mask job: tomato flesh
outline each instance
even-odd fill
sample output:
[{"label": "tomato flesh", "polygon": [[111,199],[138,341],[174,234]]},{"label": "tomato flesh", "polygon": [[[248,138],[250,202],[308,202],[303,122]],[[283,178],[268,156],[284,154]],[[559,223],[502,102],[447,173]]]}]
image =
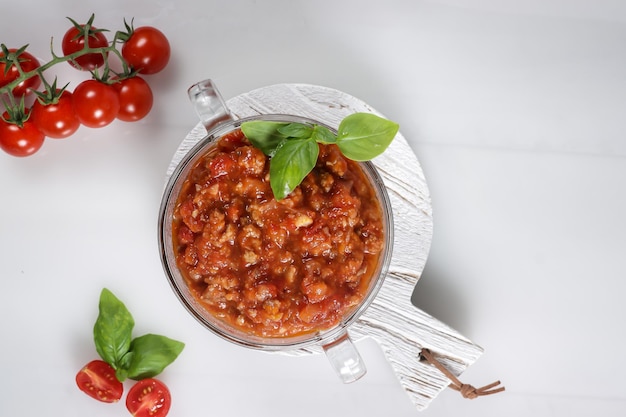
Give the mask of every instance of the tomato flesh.
[{"label": "tomato flesh", "polygon": [[101,360],[93,360],[86,365],[76,374],[76,382],[80,390],[93,398],[102,402],[111,403],[117,402],[121,399],[123,392],[123,384],[116,378],[114,369],[107,363]]},{"label": "tomato flesh", "polygon": [[166,385],[157,379],[149,378],[137,382],[128,392],[126,400],[126,407],[131,414],[136,417],[165,417],[169,412],[171,404],[171,397],[170,392]]}]

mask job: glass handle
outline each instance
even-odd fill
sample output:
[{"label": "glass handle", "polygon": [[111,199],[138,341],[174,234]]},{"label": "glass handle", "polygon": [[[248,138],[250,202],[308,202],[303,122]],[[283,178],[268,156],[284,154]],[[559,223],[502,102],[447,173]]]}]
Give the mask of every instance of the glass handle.
[{"label": "glass handle", "polygon": [[340,378],[345,383],[350,383],[357,380],[366,374],[366,367],[360,355],[346,332],[343,332],[338,338],[327,344],[323,345],[324,352]]},{"label": "glass handle", "polygon": [[212,80],[208,79],[199,82],[191,86],[188,91],[188,96],[201,122],[208,131],[214,127],[222,123],[233,119],[230,112],[225,103],[219,91]]}]

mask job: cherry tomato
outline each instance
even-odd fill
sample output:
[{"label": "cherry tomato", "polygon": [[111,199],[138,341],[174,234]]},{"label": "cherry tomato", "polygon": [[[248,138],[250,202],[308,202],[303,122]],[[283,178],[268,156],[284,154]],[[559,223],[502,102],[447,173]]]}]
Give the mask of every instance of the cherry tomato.
[{"label": "cherry tomato", "polygon": [[[75,26],[66,31],[62,41],[62,50],[65,56],[81,50],[85,47],[85,37],[82,31]],[[105,56],[101,53],[89,53],[76,58],[75,62],[67,61],[73,66],[79,69],[91,71],[102,66],[105,61]],[[87,43],[90,48],[99,48],[108,46],[108,41],[106,36],[91,25],[87,39]],[[84,28],[85,24],[80,27]]]},{"label": "cherry tomato", "polygon": [[94,79],[90,79],[82,82],[76,87],[73,93],[73,106],[74,112],[81,123],[86,126],[94,128],[102,127],[111,123],[116,117],[120,108],[120,103],[118,95],[114,87]]},{"label": "cherry tomato", "polygon": [[168,414],[171,404],[171,396],[169,390],[165,384],[158,380],[153,378],[141,380],[131,387],[127,395],[126,402],[126,407],[131,414],[136,417],[164,417]]},{"label": "cherry tomato", "polygon": [[145,26],[134,29],[129,38],[124,44],[121,52],[123,57],[132,68],[143,74],[153,74],[163,70],[169,61],[170,55],[170,46],[168,41],[164,34],[156,28],[149,26]]},{"label": "cherry tomato", "polygon": [[[0,148],[9,154],[18,157],[23,157],[31,155],[38,151],[43,144],[45,138],[44,134],[39,131],[31,121],[24,121],[22,128],[16,124],[10,123],[0,119]],[[5,118],[9,115],[5,114]]]},{"label": "cherry tomato", "polygon": [[[33,76],[19,83],[13,90],[14,96],[24,96],[32,90],[37,89],[41,83],[39,76]],[[20,76],[19,71],[13,63],[7,70],[6,63],[0,62],[0,88],[16,80]],[[39,67],[40,65],[39,61],[31,54],[23,50],[18,56],[18,61],[23,72],[29,72]],[[16,52],[16,49],[9,49],[9,52]],[[4,57],[4,53],[0,52],[0,57]]]},{"label": "cherry tomato", "polygon": [[141,119],[149,113],[153,104],[153,96],[151,88],[145,80],[137,76],[131,78],[127,78],[113,84],[113,86],[119,95],[120,109],[117,118],[124,121],[136,121]]},{"label": "cherry tomato", "polygon": [[92,397],[102,402],[111,403],[117,402],[121,399],[123,391],[123,384],[116,378],[114,369],[107,363],[101,360],[93,360],[86,365],[76,374],[76,382],[80,390]]},{"label": "cherry tomato", "polygon": [[34,102],[31,112],[30,119],[40,131],[46,136],[52,138],[65,138],[73,134],[80,127],[80,122],[73,109],[73,105],[72,94],[68,91],[64,91],[58,99],[57,103],[44,105],[38,100]]}]

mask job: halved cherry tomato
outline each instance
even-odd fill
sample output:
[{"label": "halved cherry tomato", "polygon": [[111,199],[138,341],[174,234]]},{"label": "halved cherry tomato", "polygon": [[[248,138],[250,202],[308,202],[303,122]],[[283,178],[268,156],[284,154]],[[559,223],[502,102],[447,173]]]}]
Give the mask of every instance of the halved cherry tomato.
[{"label": "halved cherry tomato", "polygon": [[119,95],[120,107],[117,118],[121,120],[130,122],[139,120],[145,117],[151,110],[153,103],[153,96],[151,88],[145,80],[137,76],[124,79],[113,84],[113,86]]},{"label": "halved cherry tomato", "polygon": [[81,123],[86,126],[94,128],[103,127],[111,123],[117,117],[120,107],[120,103],[118,94],[112,86],[94,79],[90,79],[82,82],[76,87],[73,93],[73,106],[74,112]]},{"label": "halved cherry tomato", "polygon": [[[15,124],[0,120],[0,148],[12,156],[23,157],[31,155],[38,151],[42,146],[45,138],[44,134],[39,131],[32,122],[28,120],[24,122],[22,127]],[[6,112],[4,118],[8,118]]]},{"label": "halved cherry tomato", "polygon": [[[81,25],[78,27],[74,26],[67,30],[62,40],[62,50],[65,56],[69,55],[75,52],[80,51],[85,47],[86,39],[83,32],[85,25]],[[76,58],[75,62],[67,61],[73,66],[79,69],[91,71],[104,65],[105,57],[102,53],[89,53]],[[108,46],[108,41],[105,35],[100,31],[91,25],[89,31],[87,38],[88,47],[93,48],[100,48]]]},{"label": "halved cherry tomato", "polygon": [[38,100],[34,102],[31,112],[30,119],[41,132],[46,136],[52,138],[65,138],[73,134],[80,127],[80,122],[74,111],[72,101],[72,94],[68,91],[64,91],[56,103],[44,105]]},{"label": "halved cherry tomato", "polygon": [[123,57],[132,68],[138,71],[142,74],[153,74],[163,70],[169,61],[170,55],[170,46],[168,41],[164,34],[159,30],[150,26],[145,26],[134,29],[128,39],[124,44],[121,52]]},{"label": "halved cherry tomato", "polygon": [[77,373],[76,378],[76,382],[81,391],[94,398],[102,402],[111,403],[119,401],[121,399],[123,391],[123,384],[116,378],[114,369],[107,363],[101,360],[95,360],[90,362]]},{"label": "halved cherry tomato", "polygon": [[170,392],[166,385],[157,379],[151,378],[141,380],[131,387],[127,395],[126,402],[126,407],[131,414],[136,417],[164,417],[168,414],[171,404],[171,397]]},{"label": "halved cherry tomato", "polygon": [[[36,89],[40,86],[41,82],[39,76],[35,75],[19,83],[12,91],[14,96],[18,97],[23,96]],[[0,62],[0,87],[7,85],[18,78],[20,74],[16,66],[13,63],[7,70],[6,63]],[[40,65],[39,61],[31,54],[23,50],[17,57],[20,66],[23,72],[29,72],[39,67]],[[9,53],[17,52],[17,49],[9,49]],[[0,57],[4,57],[4,53],[0,52]]]}]

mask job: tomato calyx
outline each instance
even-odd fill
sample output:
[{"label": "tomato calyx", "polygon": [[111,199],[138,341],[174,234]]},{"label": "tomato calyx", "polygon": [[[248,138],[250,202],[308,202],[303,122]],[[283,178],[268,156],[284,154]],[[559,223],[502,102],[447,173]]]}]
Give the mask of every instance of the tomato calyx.
[{"label": "tomato calyx", "polygon": [[124,25],[126,29],[126,31],[118,31],[116,34],[116,39],[123,43],[127,41],[128,41],[133,34],[135,29],[134,28],[134,18],[132,18],[130,24],[124,18]]},{"label": "tomato calyx", "polygon": [[21,68],[21,63],[27,60],[20,56],[25,52],[29,45],[27,44],[17,49],[10,49],[4,44],[0,45],[2,53],[0,57],[0,63],[6,64],[6,67],[4,69],[4,75],[7,75],[10,71],[12,64],[20,73],[24,73]]},{"label": "tomato calyx", "polygon": [[113,76],[109,78],[108,83],[114,85],[123,81],[127,79],[133,78],[141,75],[141,72],[138,70],[129,66],[124,66],[121,72],[117,72],[111,71],[113,74]]},{"label": "tomato calyx", "polygon": [[11,103],[7,103],[7,102],[3,100],[5,111],[0,117],[0,119],[6,123],[17,125],[18,127],[23,128],[25,122],[27,122],[30,116],[30,112],[26,109],[25,104],[24,97],[22,97],[18,103],[15,103],[12,97],[9,95]]},{"label": "tomato calyx", "polygon": [[117,74],[111,70],[107,62],[105,62],[105,66],[102,70],[102,72],[97,68],[91,71],[92,79],[102,83],[110,85],[115,82],[112,78]]},{"label": "tomato calyx", "polygon": [[4,44],[0,45],[2,55],[0,57],[0,63],[6,64],[6,67],[4,69],[4,75],[7,75],[9,73],[11,65],[16,65],[16,68],[20,68],[19,61],[19,57],[27,48],[29,44],[25,45],[18,49],[10,49]]},{"label": "tomato calyx", "polygon": [[[96,38],[97,33],[109,32],[108,29],[97,28],[93,27],[93,22],[95,18],[95,14],[92,14],[86,23],[83,25],[80,24],[72,18],[68,17],[67,18],[74,26],[77,30],[77,34],[72,38],[75,40],[84,37],[85,39]],[[88,42],[86,42],[86,47],[88,47]]]},{"label": "tomato calyx", "polygon": [[57,80],[56,76],[54,80],[51,85],[44,79],[42,79],[44,87],[44,91],[34,91],[34,93],[37,97],[37,101],[44,106],[49,105],[58,104],[60,98],[66,90],[69,85],[69,82],[64,86],[60,88],[57,87]]}]

